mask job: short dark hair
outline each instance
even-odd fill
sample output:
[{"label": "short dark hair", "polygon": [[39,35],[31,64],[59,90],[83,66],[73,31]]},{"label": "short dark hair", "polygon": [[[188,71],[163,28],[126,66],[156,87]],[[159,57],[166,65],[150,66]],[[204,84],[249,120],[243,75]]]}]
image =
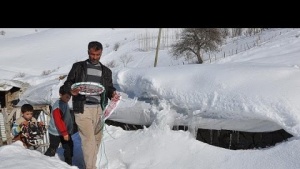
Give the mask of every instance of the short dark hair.
[{"label": "short dark hair", "polygon": [[103,50],[103,47],[101,43],[97,41],[93,41],[89,42],[88,46],[88,50],[92,49],[99,50]]},{"label": "short dark hair", "polygon": [[31,112],[33,112],[33,106],[30,104],[23,104],[21,108],[21,112],[24,113],[28,111]]},{"label": "short dark hair", "polygon": [[62,95],[67,94],[71,95],[70,91],[66,91],[64,87],[64,85],[62,85],[59,89],[59,93]]}]

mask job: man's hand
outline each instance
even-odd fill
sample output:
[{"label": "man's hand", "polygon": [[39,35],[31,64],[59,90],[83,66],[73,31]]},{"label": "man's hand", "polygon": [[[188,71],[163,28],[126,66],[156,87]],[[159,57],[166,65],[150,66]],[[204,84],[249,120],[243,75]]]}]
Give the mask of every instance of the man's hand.
[{"label": "man's hand", "polygon": [[120,94],[115,91],[114,91],[112,95],[111,101],[112,100],[116,100],[114,101],[120,100]]},{"label": "man's hand", "polygon": [[77,96],[80,91],[80,87],[78,87],[70,91],[72,95],[76,96],[76,94]]}]

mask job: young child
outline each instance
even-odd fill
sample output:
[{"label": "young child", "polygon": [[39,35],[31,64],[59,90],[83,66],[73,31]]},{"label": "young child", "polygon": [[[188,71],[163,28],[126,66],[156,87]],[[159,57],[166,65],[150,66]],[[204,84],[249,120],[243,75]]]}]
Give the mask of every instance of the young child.
[{"label": "young child", "polygon": [[50,142],[50,146],[49,147],[45,153],[45,155],[50,156],[55,156],[57,149],[58,148],[60,143],[61,143],[64,150],[64,154],[65,162],[69,164],[70,165],[72,165],[73,149],[73,141],[71,135],[73,132],[73,124],[74,122],[72,117],[70,111],[68,103],[70,99],[71,95],[71,93],[64,91],[64,87],[62,85],[59,90],[60,99],[55,102],[52,107],[51,115],[48,129]]},{"label": "young child", "polygon": [[14,136],[13,141],[17,141],[18,140],[22,141],[24,146],[27,148],[31,147],[31,145],[34,145],[34,142],[30,142],[35,140],[37,136],[41,135],[44,133],[43,122],[37,122],[36,118],[33,117],[33,106],[29,104],[24,104],[23,106],[22,104],[21,110],[22,116],[16,119],[13,124],[12,131],[12,135]]}]

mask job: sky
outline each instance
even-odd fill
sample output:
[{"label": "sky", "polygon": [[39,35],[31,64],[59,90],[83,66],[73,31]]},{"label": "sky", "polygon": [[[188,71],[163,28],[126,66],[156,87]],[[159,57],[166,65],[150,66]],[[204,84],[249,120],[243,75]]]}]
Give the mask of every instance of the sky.
[{"label": "sky", "polygon": [[[104,129],[104,136],[97,158],[97,167],[103,169],[229,169],[236,168],[251,169],[255,168],[274,169],[291,169],[300,168],[300,94],[300,73],[299,69],[300,63],[300,29],[271,29],[255,35],[227,39],[218,52],[210,53],[204,53],[205,64],[193,64],[196,60],[174,59],[170,52],[170,44],[176,42],[179,29],[163,29],[160,49],[158,53],[157,67],[153,67],[156,50],[156,44],[159,29],[134,29],[130,28],[118,29],[109,28],[105,29],[17,29],[0,28],[6,32],[4,36],[0,36],[0,69],[2,86],[29,84],[28,88],[20,97],[19,105],[26,103],[39,104],[52,104],[58,97],[58,89],[65,79],[59,81],[59,76],[66,75],[74,62],[87,59],[87,45],[89,41],[97,40],[103,44],[104,48],[101,62],[109,66],[113,61],[115,66],[111,68],[113,72],[113,82],[118,91],[123,97],[118,107],[109,119],[120,122],[150,126],[142,129],[128,131],[118,127],[106,125]],[[251,132],[262,132],[283,129],[294,136],[289,139],[272,147],[247,150],[231,150],[218,147],[196,140],[194,128],[235,130]],[[75,166],[69,166],[63,162],[62,148],[59,149],[55,157],[44,156],[40,151],[26,149],[18,142],[0,147],[0,168],[13,169],[22,168],[83,168],[83,161],[79,134],[75,133],[72,137],[75,142],[73,162]],[[176,131],[171,128],[176,125],[189,125],[189,131]],[[27,163],[29,158],[35,163]]]}]

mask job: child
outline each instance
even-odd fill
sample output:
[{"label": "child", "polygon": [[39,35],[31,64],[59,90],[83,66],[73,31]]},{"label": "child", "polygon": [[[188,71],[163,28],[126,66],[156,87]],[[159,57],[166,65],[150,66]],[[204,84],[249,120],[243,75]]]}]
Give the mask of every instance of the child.
[{"label": "child", "polygon": [[48,131],[49,133],[50,145],[46,152],[45,151],[45,155],[50,156],[55,156],[57,149],[58,148],[60,143],[61,143],[64,150],[64,154],[65,162],[69,164],[70,165],[72,165],[73,149],[73,141],[71,135],[73,132],[73,119],[71,115],[68,103],[70,99],[71,95],[71,93],[64,91],[64,87],[62,85],[59,90],[60,99],[55,102],[52,107],[51,115],[49,125]]},{"label": "child", "polygon": [[22,141],[24,146],[27,148],[31,147],[31,146],[36,144],[37,143],[33,141],[37,141],[37,137],[44,135],[45,129],[43,125],[43,122],[37,122],[36,118],[33,117],[33,106],[29,104],[24,104],[23,106],[22,104],[21,110],[22,116],[16,119],[13,124],[12,131],[12,135],[14,136],[13,141],[17,141],[18,140]]}]

